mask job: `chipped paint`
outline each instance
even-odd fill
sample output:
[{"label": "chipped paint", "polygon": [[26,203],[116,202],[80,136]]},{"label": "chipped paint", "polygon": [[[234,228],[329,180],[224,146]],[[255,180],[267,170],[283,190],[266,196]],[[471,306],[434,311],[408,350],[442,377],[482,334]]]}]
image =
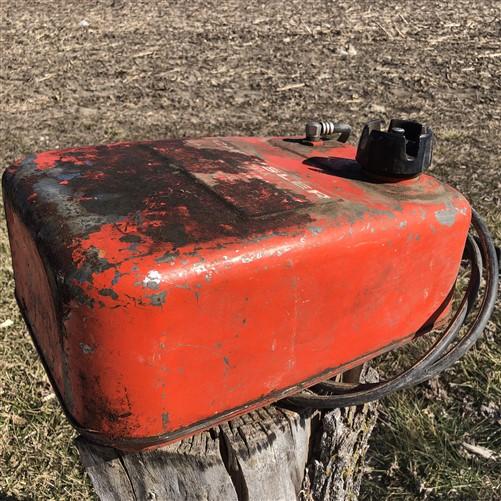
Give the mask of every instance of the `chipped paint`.
[{"label": "chipped paint", "polygon": [[165,413],[162,413],[162,425],[163,429],[167,430],[168,429],[169,421],[169,415],[167,412],[163,412]]},{"label": "chipped paint", "polygon": [[79,345],[81,349],[81,350],[84,354],[88,354],[94,352],[94,348],[86,344],[81,342]]},{"label": "chipped paint", "polygon": [[[82,431],[108,444],[170,440],[228,416],[279,398],[303,382],[330,376],[347,363],[406,339],[423,325],[450,290],[459,264],[470,215],[468,204],[457,192],[425,174],[411,182],[375,183],[354,162],[355,148],[348,145],[312,149],[276,138],[205,138],[198,140],[171,140],[98,146],[33,155],[7,169],[2,181],[16,276],[16,292],[65,405]],[[444,207],[455,212],[454,225],[443,212]],[[24,271],[36,269],[36,280]],[[188,391],[198,398],[186,399]],[[398,303],[400,315],[393,314]]]},{"label": "chipped paint", "polygon": [[147,275],[144,279],[143,282],[143,286],[150,289],[158,289],[162,280],[162,277],[159,271],[155,270],[150,270]]},{"label": "chipped paint", "polygon": [[111,284],[114,285],[118,284],[118,283],[123,275],[123,274],[118,271],[119,270],[115,270],[113,278]]},{"label": "chipped paint", "polygon": [[165,291],[164,291],[146,296],[150,301],[150,304],[154,306],[160,306],[160,307],[164,305],[166,301],[166,297],[167,295]]},{"label": "chipped paint", "polygon": [[308,229],[311,233],[315,235],[319,235],[323,230],[323,228],[319,226],[309,226]]},{"label": "chipped paint", "polygon": [[456,208],[448,208],[444,209],[438,210],[434,213],[437,221],[442,225],[447,226],[451,226],[455,223],[457,212]]},{"label": "chipped paint", "polygon": [[105,288],[98,291],[101,296],[106,296],[110,297],[115,300],[118,299],[118,295],[113,289],[109,288]]},{"label": "chipped paint", "polygon": [[174,263],[176,259],[179,255],[179,251],[176,250],[175,252],[166,252],[161,256],[156,258],[155,261],[158,263]]}]

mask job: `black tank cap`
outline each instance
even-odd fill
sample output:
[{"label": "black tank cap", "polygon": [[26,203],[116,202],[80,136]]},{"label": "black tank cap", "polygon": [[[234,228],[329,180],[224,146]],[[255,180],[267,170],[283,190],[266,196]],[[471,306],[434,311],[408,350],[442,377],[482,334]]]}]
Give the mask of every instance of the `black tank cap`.
[{"label": "black tank cap", "polygon": [[382,131],[383,120],[376,119],[368,122],[364,128],[358,146],[356,160],[366,171],[383,176],[402,178],[417,176],[430,166],[432,158],[432,149],[433,135],[430,128],[415,121],[395,119],[391,120],[387,131]]}]

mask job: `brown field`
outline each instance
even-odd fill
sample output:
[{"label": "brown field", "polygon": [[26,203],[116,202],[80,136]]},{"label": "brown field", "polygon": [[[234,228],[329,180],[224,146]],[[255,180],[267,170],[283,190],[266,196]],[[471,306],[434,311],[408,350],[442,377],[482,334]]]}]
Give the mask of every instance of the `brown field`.
[{"label": "brown field", "polygon": [[[304,122],[311,117],[330,118],[353,124],[357,136],[367,118],[412,117],[433,127],[437,138],[432,172],[464,192],[486,220],[499,243],[501,239],[501,178],[499,161],[501,138],[501,3],[491,0],[443,2],[427,0],[391,2],[360,0],[356,2],[271,1],[266,2],[220,1],[165,2],[144,1],[4,0],[1,4],[0,161],[5,168],[15,158],[34,151],[94,143],[179,136],[293,134],[302,133]],[[373,438],[363,490],[363,499],[501,499],[501,462],[470,453],[463,444],[477,444],[499,453],[501,449],[501,376],[500,315],[499,307],[482,341],[464,360],[438,379],[383,401],[381,421]],[[0,454],[0,499],[15,500],[42,499],[67,500],[93,499],[90,486],[79,465],[72,441],[74,434],[62,414],[12,298],[14,285],[5,226],[2,219],[0,227]]]}]

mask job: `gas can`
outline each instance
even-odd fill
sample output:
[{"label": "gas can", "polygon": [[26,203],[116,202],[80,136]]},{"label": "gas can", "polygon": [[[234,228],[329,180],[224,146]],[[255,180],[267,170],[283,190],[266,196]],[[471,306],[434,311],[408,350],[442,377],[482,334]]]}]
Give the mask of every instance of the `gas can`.
[{"label": "gas can", "polygon": [[3,177],[4,199],[14,266],[17,300],[58,397],[73,425],[89,439],[124,449],[140,449],[172,441],[290,395],[404,343],[435,323],[448,298],[460,265],[471,216],[469,203],[454,189],[425,173],[371,172],[357,148],[331,138],[267,137],[215,137],[112,144],[52,151],[31,155],[8,168]]}]

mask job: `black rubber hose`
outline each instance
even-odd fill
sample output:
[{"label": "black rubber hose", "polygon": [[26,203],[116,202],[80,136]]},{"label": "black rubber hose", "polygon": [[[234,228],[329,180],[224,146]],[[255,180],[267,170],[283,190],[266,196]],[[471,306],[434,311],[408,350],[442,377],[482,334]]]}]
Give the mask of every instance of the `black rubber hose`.
[{"label": "black rubber hose", "polygon": [[484,257],[484,261],[486,269],[486,279],[485,292],[478,310],[478,312],[467,334],[459,341],[457,345],[437,361],[418,382],[421,382],[437,374],[450,366],[460,358],[471,348],[481,335],[494,311],[498,287],[499,275],[499,264],[495,246],[484,223],[474,209],[473,211],[473,225],[478,234],[481,252]]},{"label": "black rubber hose", "polygon": [[[473,308],[479,291],[482,269],[482,261],[479,249],[474,239],[468,235],[465,250],[465,257],[470,261],[472,268],[466,292],[462,299],[459,307],[453,318],[444,332],[440,337],[422,358],[421,358],[412,366],[404,372],[388,381],[376,383],[363,389],[376,388],[380,389],[384,387],[387,392],[392,392],[411,384],[431,367],[450,346],[459,333],[463,325],[466,318]],[[329,391],[333,391],[338,383],[330,381],[326,381],[317,385],[318,388]],[[362,389],[359,385],[358,389]],[[345,391],[349,388],[345,387]]]},{"label": "black rubber hose", "polygon": [[288,402],[297,406],[302,406],[322,408],[344,407],[353,405],[357,405],[381,398],[408,385],[413,383],[414,378],[420,377],[425,371],[449,345],[458,334],[468,313],[468,307],[471,302],[470,298],[476,295],[478,279],[481,273],[481,261],[479,257],[479,253],[474,250],[476,245],[470,237],[467,242],[467,249],[470,245],[476,258],[471,273],[467,291],[461,302],[460,306],[444,333],[421,359],[416,362],[413,366],[397,376],[388,380],[375,383],[355,384],[349,389],[343,384],[342,388],[335,382],[328,381],[318,384],[317,387],[337,395],[325,395],[303,394],[289,398]]},{"label": "black rubber hose", "polygon": [[[357,405],[376,400],[405,387],[419,383],[436,375],[456,362],[477,341],[484,329],[494,309],[498,285],[499,266],[494,245],[487,229],[477,212],[472,210],[472,224],[478,235],[477,239],[468,236],[465,251],[465,258],[471,263],[471,269],[468,286],[458,309],[442,335],[420,360],[404,372],[388,380],[376,383],[356,384],[327,381],[315,386],[327,392],[331,395],[319,395],[307,390],[295,396],[287,398],[286,402],[297,407],[304,407],[326,409]],[[465,335],[451,348],[452,343],[458,335],[468,315],[474,307],[480,286],[483,264],[485,263],[486,276],[484,293],[476,316]]]}]

